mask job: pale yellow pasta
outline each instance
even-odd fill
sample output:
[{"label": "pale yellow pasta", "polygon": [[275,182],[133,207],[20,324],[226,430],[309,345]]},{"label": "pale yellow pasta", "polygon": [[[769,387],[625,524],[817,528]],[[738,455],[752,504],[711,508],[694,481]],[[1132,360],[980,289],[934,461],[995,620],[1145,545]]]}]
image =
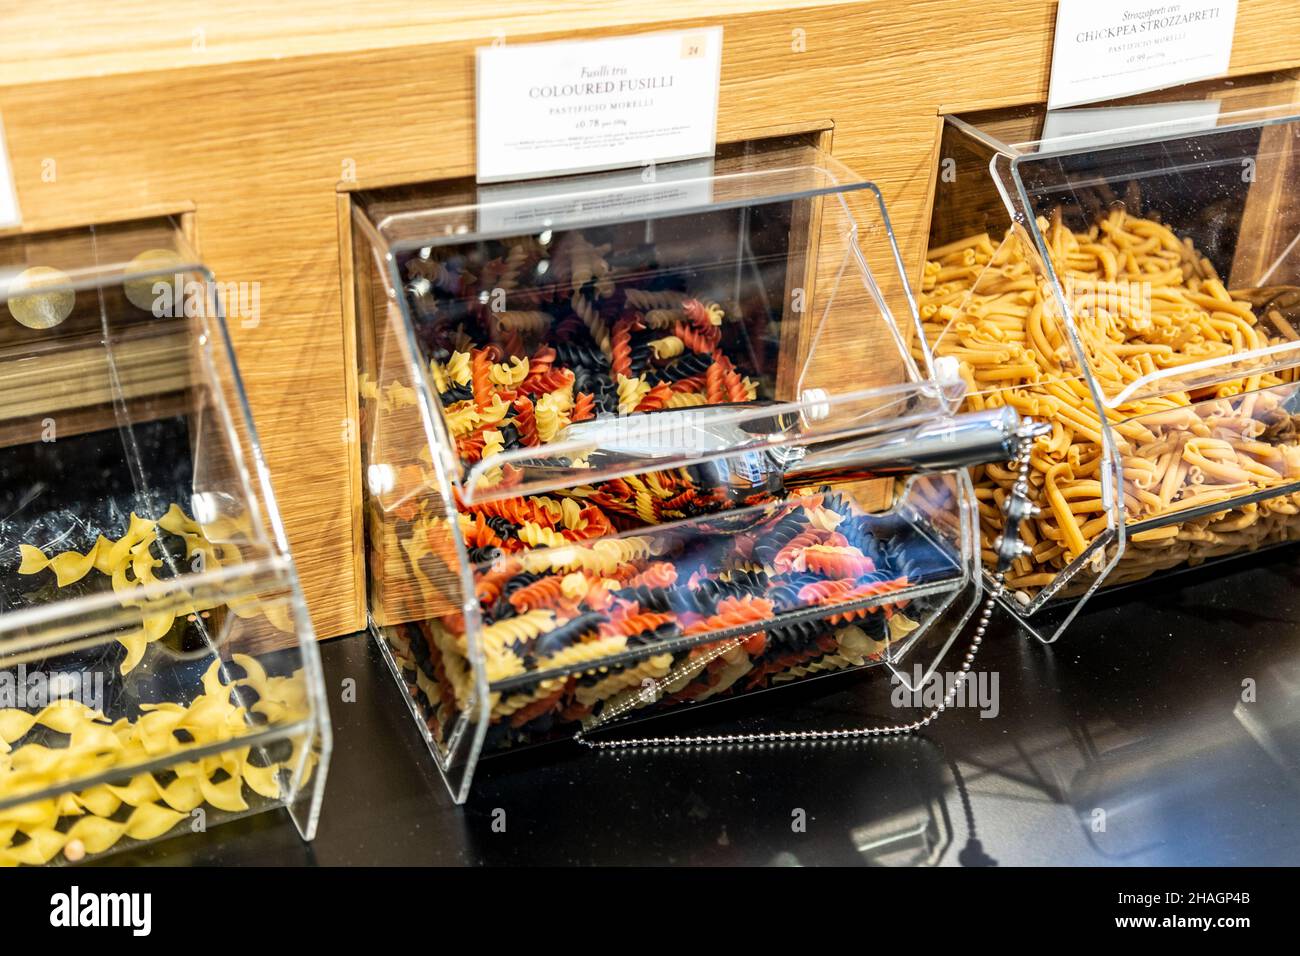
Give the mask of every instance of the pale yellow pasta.
[{"label": "pale yellow pasta", "polygon": [[462,402],[459,406],[444,410],[444,416],[449,430],[454,437],[458,437],[470,434],[477,426],[481,419],[479,412],[473,402]]},{"label": "pale yellow pasta", "polygon": [[675,392],[671,394],[665,407],[670,408],[679,408],[700,406],[707,403],[707,398],[704,394],[695,392]]},{"label": "pale yellow pasta", "polygon": [[608,326],[600,316],[594,305],[584,296],[580,293],[575,293],[571,300],[571,307],[575,313],[585,325],[597,345],[608,359],[612,354],[612,346]]},{"label": "pale yellow pasta", "polygon": [[549,327],[552,321],[552,317],[549,313],[541,311],[502,311],[494,315],[494,320],[501,331],[506,333],[518,331],[522,333],[537,334],[544,333]]},{"label": "pale yellow pasta", "polygon": [[516,357],[506,362],[493,364],[489,367],[489,378],[491,382],[499,386],[508,387],[518,385],[528,376],[530,368],[529,359],[522,357]]},{"label": "pale yellow pasta", "polygon": [[[140,716],[112,721],[83,704],[61,700],[34,714],[12,709],[0,710],[0,799],[53,788],[66,783],[210,745],[235,742],[249,733],[248,709],[232,702],[232,688],[239,684],[257,692],[253,708],[270,726],[303,719],[308,711],[301,672],[281,677],[268,677],[257,660],[237,653],[232,658],[246,674],[226,685],[220,678],[222,662],[214,660],[202,678],[203,692],[187,705],[177,702],[141,705]],[[166,784],[150,773],[138,773],[126,779],[0,809],[0,865],[44,865],[75,842],[78,855],[103,853],[124,837],[145,841],[162,836],[204,803],[223,811],[240,812],[248,809],[244,788],[270,800],[281,798],[280,769],[310,773],[315,759],[304,742],[294,741],[287,759],[258,767],[249,762],[250,748],[237,746],[197,760],[180,759],[169,764]],[[39,725],[68,738],[58,747],[23,739]],[[72,817],[71,827],[58,825]]]},{"label": "pale yellow pasta", "polygon": [[561,402],[556,397],[556,393],[550,393],[539,398],[534,407],[535,422],[539,438],[543,442],[549,442],[555,439],[561,429],[569,423]]},{"label": "pale yellow pasta", "polygon": [[520,525],[517,536],[522,542],[532,547],[561,547],[568,544],[567,540],[558,532],[529,521]]},{"label": "pale yellow pasta", "polygon": [[619,411],[623,413],[633,412],[650,390],[650,386],[643,376],[629,377],[619,374],[617,378],[618,401]]},{"label": "pale yellow pasta", "polygon": [[471,357],[468,350],[462,351],[458,350],[452,352],[446,366],[447,374],[454,383],[459,386],[470,386],[472,379]]},{"label": "pale yellow pasta", "polygon": [[627,306],[642,311],[648,310],[665,309],[677,310],[687,298],[685,294],[670,290],[653,291],[631,288],[625,290]]},{"label": "pale yellow pasta", "polygon": [[662,360],[673,358],[682,354],[684,350],[684,345],[681,339],[676,336],[668,336],[654,340],[648,344],[657,359]]},{"label": "pale yellow pasta", "polygon": [[[972,409],[1011,405],[1023,414],[1050,420],[1053,431],[1037,443],[1031,455],[1030,485],[1044,512],[1023,528],[1032,553],[1016,561],[1008,580],[1014,588],[1040,588],[1080,555],[1108,525],[1100,489],[1102,423],[1066,342],[1054,300],[1040,282],[1016,232],[998,246],[983,233],[931,249],[923,274],[919,310],[933,352],[958,359]],[[1059,217],[1038,222],[1066,291],[1093,375],[1110,395],[1156,372],[1265,346],[1273,340],[1248,303],[1233,297],[1205,258],[1163,224],[1137,218],[1115,206],[1085,232],[1071,232]],[[1261,440],[1269,422],[1290,422],[1276,396],[1258,390],[1284,384],[1278,374],[1258,374],[1201,388],[1128,401],[1100,412],[1121,442],[1122,494],[1129,522],[1212,504],[1300,479],[1300,439]],[[1137,536],[1132,575],[1226,551],[1235,543],[1248,547],[1290,535],[1279,526],[1293,506],[1288,494],[1257,516],[1212,528],[1200,518]],[[976,470],[983,554],[988,561],[1002,521],[1000,506],[1016,476],[998,464]]]}]

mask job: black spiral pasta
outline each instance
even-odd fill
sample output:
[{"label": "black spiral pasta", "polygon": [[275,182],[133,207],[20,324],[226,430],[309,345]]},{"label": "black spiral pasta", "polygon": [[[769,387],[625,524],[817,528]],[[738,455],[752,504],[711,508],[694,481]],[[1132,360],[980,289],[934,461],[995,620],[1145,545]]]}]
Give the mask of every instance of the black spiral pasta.
[{"label": "black spiral pasta", "polygon": [[584,339],[576,338],[553,345],[557,354],[557,363],[573,370],[576,377],[581,371],[589,373],[596,371],[604,372],[609,362],[589,336],[584,334]]},{"label": "black spiral pasta", "polygon": [[517,532],[518,526],[503,517],[494,515],[485,517],[485,522],[488,527],[492,529],[495,534],[504,539],[514,536]]},{"label": "black spiral pasta", "polygon": [[767,628],[768,647],[763,656],[776,656],[783,653],[803,650],[828,632],[827,624],[822,620],[802,620]]},{"label": "black spiral pasta", "polygon": [[694,352],[690,352],[668,363],[658,374],[658,379],[671,383],[705,374],[712,363],[710,356]]},{"label": "black spiral pasta", "polygon": [[779,519],[770,531],[764,533],[763,538],[754,546],[754,556],[765,565],[771,565],[781,549],[807,526],[807,519],[801,508],[797,509]]},{"label": "black spiral pasta", "polygon": [[529,651],[528,658],[545,657],[563,650],[581,639],[594,635],[600,625],[608,621],[608,616],[598,612],[586,612],[538,637]]},{"label": "black spiral pasta", "polygon": [[669,621],[652,628],[627,637],[629,646],[640,646],[652,644],[679,637],[681,633],[679,626],[674,622]]},{"label": "black spiral pasta", "polygon": [[439,398],[442,405],[447,406],[462,401],[468,400],[473,398],[473,393],[472,388],[468,385],[460,385],[452,383],[446,390],[439,393]]}]

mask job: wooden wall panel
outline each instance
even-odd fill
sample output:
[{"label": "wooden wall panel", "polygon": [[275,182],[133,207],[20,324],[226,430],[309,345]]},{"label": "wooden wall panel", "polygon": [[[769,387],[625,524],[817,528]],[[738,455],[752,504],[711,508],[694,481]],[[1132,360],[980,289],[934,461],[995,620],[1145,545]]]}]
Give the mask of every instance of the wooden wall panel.
[{"label": "wooden wall panel", "polygon": [[[923,253],[939,113],[1041,101],[1046,93],[1054,4],[1051,0],[975,4],[950,0],[794,4],[740,0],[711,4],[712,16],[681,0],[653,4],[502,1],[486,19],[472,4],[412,6],[384,0],[359,7],[326,0],[268,5],[239,0],[218,13],[196,0],[160,6],[135,0],[89,10],[57,0],[8,18],[0,46],[0,107],[28,229],[128,218],[151,209],[195,206],[200,251],[221,280],[262,282],[261,324],[232,331],[317,631],[325,637],[362,625],[356,448],[344,423],[355,415],[355,383],[348,377],[340,289],[337,183],[353,167],[362,186],[462,176],[473,172],[473,49],[502,34],[508,42],[613,34],[654,27],[723,23],[725,30],[719,137],[730,142],[760,128],[828,119],[834,123],[834,155],[881,184],[907,261],[914,267]],[[1292,0],[1254,0],[1240,10],[1231,72],[1241,74],[1300,65],[1300,6]],[[840,331],[840,348],[853,349],[853,335]]]}]

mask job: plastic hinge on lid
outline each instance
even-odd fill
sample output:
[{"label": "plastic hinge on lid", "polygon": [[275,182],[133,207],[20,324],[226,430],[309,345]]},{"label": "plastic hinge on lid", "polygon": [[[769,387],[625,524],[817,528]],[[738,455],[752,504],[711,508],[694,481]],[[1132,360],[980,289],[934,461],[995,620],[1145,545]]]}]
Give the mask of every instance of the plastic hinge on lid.
[{"label": "plastic hinge on lid", "polygon": [[825,420],[830,416],[831,409],[829,393],[823,388],[808,388],[801,393],[800,400],[804,407],[803,413],[807,422],[813,422]]},{"label": "plastic hinge on lid", "polygon": [[934,361],[934,368],[936,379],[941,383],[961,382],[960,363],[954,355],[937,356]]}]

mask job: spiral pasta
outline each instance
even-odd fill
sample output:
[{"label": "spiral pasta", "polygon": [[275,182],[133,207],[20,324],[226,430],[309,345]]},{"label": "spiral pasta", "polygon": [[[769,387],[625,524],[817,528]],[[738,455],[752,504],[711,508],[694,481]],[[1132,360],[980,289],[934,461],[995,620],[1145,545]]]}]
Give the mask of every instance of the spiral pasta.
[{"label": "spiral pasta", "polygon": [[[431,509],[407,518],[416,546],[406,552],[413,573],[441,546],[450,565],[459,556],[446,546],[446,527],[457,533],[474,568],[474,605],[396,629],[389,643],[434,739],[445,740],[482,718],[478,664],[486,671],[488,746],[527,742],[564,725],[607,718],[616,708],[684,704],[773,683],[781,674],[863,664],[880,658],[838,645],[834,633],[852,628],[882,643],[890,640],[889,621],[911,603],[912,586],[950,572],[951,564],[923,559],[932,547],[855,509],[850,499],[827,491],[776,504],[758,490],[744,497],[704,485],[697,467],[609,479],[601,475],[552,493],[460,505],[453,520]],[[628,251],[563,232],[551,244],[523,249],[490,241],[464,253],[479,282],[454,303],[435,292],[416,317],[416,342],[447,367],[433,379],[444,413],[456,430],[462,462],[475,462],[503,484],[517,481],[573,421],[774,397],[776,369],[769,364],[770,317],[757,297],[721,306],[706,274],[650,275]],[[525,448],[518,468],[485,469],[495,455]],[[504,313],[491,285],[508,272],[512,278]],[[470,636],[481,636],[482,661],[467,661]],[[643,681],[654,690],[642,701]]]}]

